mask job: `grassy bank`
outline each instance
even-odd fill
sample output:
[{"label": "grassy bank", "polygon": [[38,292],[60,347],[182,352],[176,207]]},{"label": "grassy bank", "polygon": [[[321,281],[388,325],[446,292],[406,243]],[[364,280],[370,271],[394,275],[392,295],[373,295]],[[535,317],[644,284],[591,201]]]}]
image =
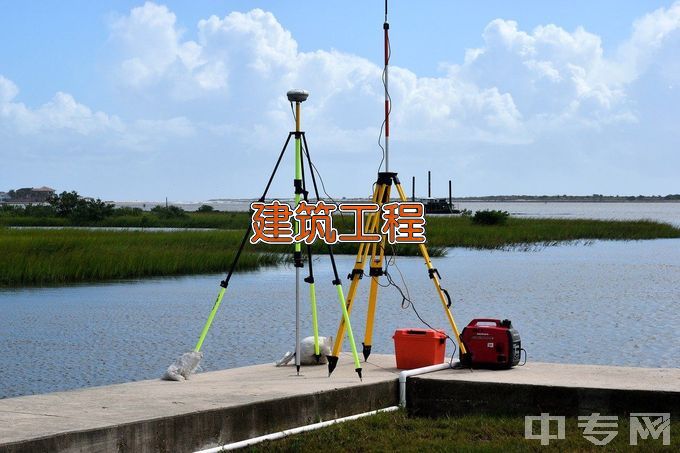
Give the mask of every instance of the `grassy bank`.
[{"label": "grassy bank", "polygon": [[[217,272],[221,272],[229,267],[243,233],[236,231],[193,232],[174,232],[170,233],[66,230],[13,230],[0,228],[0,286],[22,286],[45,285],[90,281]],[[285,258],[281,254],[245,252],[239,262],[239,270],[253,270],[265,265],[277,264]]]},{"label": "grassy bank", "polygon": [[[606,220],[529,218],[516,218],[510,217],[505,225],[477,225],[472,223],[469,218],[459,217],[429,216],[427,220],[427,236],[429,246],[483,248],[490,249],[523,244],[550,244],[562,241],[587,240],[632,240],[666,238],[680,238],[680,228],[668,224],[646,220],[626,221]],[[175,218],[162,218],[149,212],[144,212],[138,215],[116,216],[94,222],[55,217],[28,217],[5,215],[0,215],[0,226],[54,226],[58,227],[73,226],[138,228],[206,228],[244,230],[250,221],[250,214],[246,212],[238,212],[188,213],[184,216]],[[344,218],[336,217],[333,224],[342,231],[346,231],[353,226],[353,220],[349,215]],[[341,248],[342,252],[353,248]]]},{"label": "grassy bank", "polygon": [[680,229],[668,224],[645,220],[631,221],[597,220],[579,219],[509,218],[506,225],[476,225],[464,218],[429,217],[427,225],[428,244],[437,246],[490,249],[531,244],[550,245],[557,242],[585,240],[634,240],[668,238],[680,238]]},{"label": "grassy bank", "polygon": [[[366,452],[408,451],[437,452],[460,451],[488,452],[511,451],[624,451],[632,450],[648,452],[665,451],[676,451],[680,438],[677,423],[671,420],[671,445],[664,447],[661,440],[640,440],[637,447],[629,446],[629,426],[627,417],[619,417],[618,434],[606,447],[596,446],[584,438],[575,418],[566,418],[565,440],[551,440],[549,446],[541,446],[539,440],[524,440],[524,417],[490,417],[472,416],[432,419],[407,417],[403,411],[389,412],[290,437],[277,441],[263,443],[244,451],[256,452],[277,451],[316,452],[320,451],[339,452]],[[556,430],[553,423],[552,434]]]},{"label": "grassy bank", "polygon": [[[250,218],[247,213],[192,213],[183,218],[162,219],[146,213],[142,216],[113,217],[89,226],[205,228],[218,228],[214,231],[195,231],[165,232],[16,229],[0,228],[0,286],[12,287],[159,276],[221,272],[228,268]],[[433,257],[444,255],[446,247],[464,247],[488,249],[552,244],[563,241],[606,239],[627,240],[666,238],[680,238],[680,229],[667,224],[648,221],[616,221],[510,218],[505,225],[486,226],[473,224],[469,219],[457,217],[429,217],[427,227],[428,247]],[[239,270],[257,269],[261,266],[279,263],[290,258],[289,246],[248,246],[239,264]],[[66,226],[70,223],[64,218],[43,218],[38,222],[31,218],[3,217],[14,220],[12,224],[30,226]],[[336,253],[352,254],[356,252],[356,244],[337,244]],[[416,255],[418,247],[401,245],[397,247],[400,255]],[[343,231],[352,226],[352,219],[336,220],[336,225]],[[315,253],[325,253],[325,245],[315,244]]]}]

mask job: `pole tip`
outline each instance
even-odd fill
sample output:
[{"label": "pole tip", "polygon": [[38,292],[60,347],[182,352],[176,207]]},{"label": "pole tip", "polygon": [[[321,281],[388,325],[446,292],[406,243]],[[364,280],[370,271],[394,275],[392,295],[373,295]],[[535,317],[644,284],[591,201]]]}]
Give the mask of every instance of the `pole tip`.
[{"label": "pole tip", "polygon": [[366,345],[362,343],[363,349],[362,353],[363,352],[364,359],[366,362],[371,353],[371,345]]},{"label": "pole tip", "polygon": [[330,376],[336,367],[338,362],[338,357],[329,355],[328,357],[327,355],[329,376]]},{"label": "pole tip", "polygon": [[356,368],[355,370],[357,373],[360,379],[360,381],[363,381],[362,376],[362,368]]}]

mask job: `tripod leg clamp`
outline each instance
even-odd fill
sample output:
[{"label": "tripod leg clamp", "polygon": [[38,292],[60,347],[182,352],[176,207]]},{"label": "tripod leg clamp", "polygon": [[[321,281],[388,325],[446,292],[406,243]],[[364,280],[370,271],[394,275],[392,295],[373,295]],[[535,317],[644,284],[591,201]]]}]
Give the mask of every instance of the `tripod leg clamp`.
[{"label": "tripod leg clamp", "polygon": [[434,278],[435,274],[440,280],[442,279],[441,276],[436,268],[430,268],[432,269],[428,269],[429,278],[432,279]]},{"label": "tripod leg clamp", "polygon": [[379,277],[385,274],[385,273],[381,267],[370,267],[369,272],[369,276],[372,277]]},{"label": "tripod leg clamp", "polygon": [[363,269],[352,269],[351,273],[349,273],[347,277],[349,280],[353,280],[353,279],[357,274],[359,279],[362,279],[364,275],[364,273]]}]

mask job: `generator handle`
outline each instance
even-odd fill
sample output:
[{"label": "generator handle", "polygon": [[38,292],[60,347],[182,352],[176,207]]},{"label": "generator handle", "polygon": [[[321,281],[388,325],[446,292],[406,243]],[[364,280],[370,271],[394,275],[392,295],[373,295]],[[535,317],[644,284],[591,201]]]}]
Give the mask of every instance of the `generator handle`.
[{"label": "generator handle", "polygon": [[501,326],[501,320],[497,319],[485,318],[476,318],[478,319],[474,319],[467,325],[473,326],[477,325],[477,324],[482,322],[489,323],[493,323],[497,326]]}]

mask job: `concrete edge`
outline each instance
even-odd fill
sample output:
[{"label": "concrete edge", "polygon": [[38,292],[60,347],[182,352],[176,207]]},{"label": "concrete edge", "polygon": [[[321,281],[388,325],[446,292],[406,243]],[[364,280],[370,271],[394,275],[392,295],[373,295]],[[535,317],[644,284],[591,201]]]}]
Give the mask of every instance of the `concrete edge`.
[{"label": "concrete edge", "polygon": [[0,445],[0,453],[17,453],[43,451],[73,452],[77,451],[106,452],[188,452],[217,446],[291,428],[395,405],[398,403],[398,380],[388,381],[280,398],[253,403],[152,419],[80,431],[72,431],[8,444]]},{"label": "concrete edge", "polygon": [[680,392],[647,390],[616,389],[585,387],[570,387],[526,384],[479,382],[475,381],[428,379],[424,377],[409,378],[407,389],[408,410],[410,415],[433,417],[468,415],[507,415],[520,416],[540,414],[542,412],[566,416],[589,415],[594,412],[599,412],[605,415],[627,415],[633,412],[670,412],[672,417],[680,417]]}]

